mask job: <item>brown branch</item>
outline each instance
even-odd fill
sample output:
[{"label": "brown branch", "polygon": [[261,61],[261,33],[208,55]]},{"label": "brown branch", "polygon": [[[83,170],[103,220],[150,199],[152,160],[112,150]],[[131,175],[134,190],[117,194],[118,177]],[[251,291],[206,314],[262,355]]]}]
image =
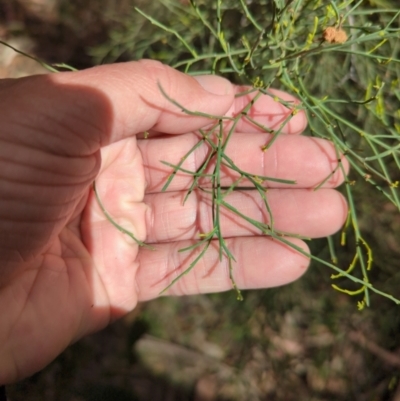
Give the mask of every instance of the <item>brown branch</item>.
[{"label": "brown branch", "polygon": [[[361,346],[391,366],[400,367],[400,357],[393,353],[383,348],[372,341],[368,339],[361,333],[352,331],[354,332],[350,332],[349,337],[351,341]],[[400,401],[400,393],[399,395],[399,401]]]}]

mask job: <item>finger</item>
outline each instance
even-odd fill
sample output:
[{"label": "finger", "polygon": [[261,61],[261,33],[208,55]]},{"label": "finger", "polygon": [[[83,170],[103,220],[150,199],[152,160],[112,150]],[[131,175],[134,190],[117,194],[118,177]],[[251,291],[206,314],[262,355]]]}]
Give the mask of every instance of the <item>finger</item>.
[{"label": "finger", "polygon": [[[274,89],[269,90],[270,95],[258,96],[256,91],[246,95],[237,97],[227,115],[233,117],[242,114],[242,111],[247,107],[250,102],[254,102],[250,110],[244,114],[237,124],[235,128],[238,132],[266,132],[266,130],[280,131],[285,134],[299,134],[303,132],[307,125],[307,120],[305,112],[299,108],[300,104],[299,100],[286,92]],[[243,92],[248,92],[249,87],[236,86],[235,90],[237,95]],[[254,101],[256,96],[258,98]]]},{"label": "finger", "polygon": [[[235,282],[240,289],[268,288],[287,284],[299,278],[306,270],[310,260],[301,253],[287,245],[267,237],[243,238],[227,239],[226,243],[237,261],[233,263],[233,274]],[[184,241],[167,244],[159,244],[154,251],[142,248],[139,253],[139,267],[136,279],[139,296],[139,300],[143,301],[157,297],[178,275],[182,273],[199,254],[201,249],[197,249],[185,252],[177,252],[183,248],[189,246],[194,242]],[[218,243],[214,240],[208,249],[191,271],[183,275],[164,295],[184,295],[226,291],[232,289],[232,283],[229,277],[229,264],[225,257],[219,262]],[[292,239],[291,243],[308,253],[307,245],[300,240]]]},{"label": "finger", "polygon": [[200,111],[206,114],[224,115],[232,104],[234,99],[234,87],[228,80],[215,76],[201,76],[194,78],[153,60],[140,60],[142,61],[96,67],[77,73],[65,81],[69,84],[80,84],[93,88],[100,88],[100,92],[110,100],[111,114],[111,123],[109,132],[104,133],[101,144],[106,145],[138,133],[151,130],[176,134],[188,132],[199,128],[210,122],[208,118],[188,115],[179,107],[175,105],[163,94],[162,90],[172,99],[192,111]]},{"label": "finger", "polygon": [[[347,216],[347,205],[343,196],[335,190],[325,189],[317,191],[288,189],[284,190],[275,189],[267,192],[266,197],[271,213],[266,209],[264,202],[257,191],[236,191],[224,196],[223,200],[228,206],[221,205],[220,210],[219,224],[223,238],[260,235],[269,228],[276,230],[312,238],[325,237],[338,231],[343,224]],[[146,195],[145,202],[148,206],[146,218],[148,232],[146,242],[151,243],[180,241],[190,239],[199,239],[201,234],[212,232],[213,227],[212,202],[211,195],[200,191],[195,191],[189,197],[183,206],[183,201],[186,194],[182,192],[171,192]]]},{"label": "finger", "polygon": [[[241,116],[234,129],[239,132],[263,132],[278,131],[284,134],[299,134],[303,132],[307,125],[307,121],[306,114],[301,110],[296,108],[299,104],[299,100],[285,92],[279,90],[271,89],[268,95],[262,95],[254,101],[257,92],[253,92],[249,94],[237,97],[233,102],[231,107],[225,115],[227,117],[233,117]],[[147,138],[156,138],[166,134],[151,129],[146,135]],[[248,92],[249,86],[235,86],[234,88],[236,95]],[[223,123],[226,130],[232,127],[232,123],[228,120]],[[250,110],[244,113],[243,112],[250,102],[254,102]],[[141,140],[145,137],[141,132],[138,136]]]},{"label": "finger", "polygon": [[[344,180],[343,170],[347,172],[349,167],[346,159],[341,157],[342,169],[339,165],[338,156],[334,147],[331,143],[322,139],[291,135],[280,135],[269,149],[265,151],[261,149],[272,137],[268,134],[251,134],[235,133],[230,140],[225,152],[241,170],[255,176],[266,176],[294,182],[289,184],[272,181],[266,181],[264,186],[272,188],[314,188],[324,181],[324,187],[335,187],[341,184]],[[173,136],[137,141],[142,154],[145,170],[148,193],[160,191],[173,171],[172,167],[163,164],[164,161],[174,165],[181,164],[181,168],[195,173],[204,162],[210,150],[208,146],[204,143],[186,157],[182,164],[182,158],[201,140],[194,134],[188,134],[183,136]],[[193,176],[179,170],[173,177],[167,190],[178,191],[189,188],[193,181]],[[221,185],[229,186],[239,178],[239,174],[231,169],[221,166]],[[212,173],[215,164],[211,163],[205,173]],[[208,180],[200,180],[201,185],[210,186]],[[250,183],[244,180],[240,184],[245,185]]]},{"label": "finger", "polygon": [[[145,60],[137,62],[132,62],[101,66],[77,72],[66,72],[43,76],[28,77],[2,85],[4,96],[0,96],[0,104],[2,112],[6,116],[5,127],[20,126],[27,132],[22,136],[13,138],[14,141],[21,140],[27,147],[49,151],[58,154],[70,156],[91,155],[101,147],[138,133],[152,129],[168,133],[180,133],[187,132],[200,128],[209,122],[209,118],[189,116],[165,97],[160,90],[159,84],[169,96],[193,111],[223,115],[228,111],[234,101],[234,87],[228,80],[215,76],[204,76],[196,79],[155,61]],[[6,135],[9,129],[0,133]]]}]

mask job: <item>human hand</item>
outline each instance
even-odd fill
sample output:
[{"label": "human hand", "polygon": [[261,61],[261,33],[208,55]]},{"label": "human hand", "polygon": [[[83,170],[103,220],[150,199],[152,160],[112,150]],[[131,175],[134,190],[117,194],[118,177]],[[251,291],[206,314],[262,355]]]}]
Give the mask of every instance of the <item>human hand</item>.
[{"label": "human hand", "polygon": [[[186,115],[160,93],[157,81],[170,96],[188,109],[218,115],[235,115],[245,106],[246,98],[234,98],[234,93],[241,89],[218,77],[192,78],[152,60],[99,67],[80,72],[31,77],[18,80],[5,80],[0,83],[0,233],[0,385],[16,381],[41,369],[70,344],[85,335],[105,327],[108,323],[133,309],[139,301],[155,298],[188,263],[197,251],[186,253],[177,252],[211,229],[210,201],[204,192],[194,192],[183,208],[182,200],[191,178],[178,173],[166,193],[160,191],[171,170],[159,161],[164,160],[176,164],[198,139],[193,132],[211,122],[206,118]],[[306,126],[305,114],[300,111],[286,126],[274,145],[265,153],[259,149],[269,138],[244,121],[239,123],[226,152],[245,171],[297,181],[295,185],[272,184],[267,194],[278,229],[310,237],[326,236],[338,230],[347,215],[347,206],[341,195],[333,189],[344,180],[339,168],[320,191],[309,191],[329,175],[338,166],[335,151],[330,142],[298,135]],[[303,274],[309,262],[306,257],[288,246],[258,233],[229,214],[224,212],[222,228],[228,244],[237,261],[234,266],[235,281],[241,289],[268,287],[289,283]],[[232,288],[225,260],[218,262],[218,248],[213,245],[198,265],[166,293],[178,295],[222,291]],[[278,128],[291,111],[265,95],[255,105],[253,117],[272,128]],[[250,217],[263,220],[268,218],[252,190],[230,194],[229,202]],[[102,203],[116,222],[133,233],[140,240],[154,245],[155,250],[140,247],[130,238],[111,225],[100,208],[91,187],[95,178]],[[207,151],[204,145],[183,166],[193,171],[199,167]],[[135,135],[151,130],[150,139],[137,139]],[[298,239],[290,240],[307,251],[306,243]],[[227,173],[222,182],[228,185],[232,178]],[[294,101],[289,95],[277,92],[283,99]],[[198,82],[218,94],[207,92]]]}]

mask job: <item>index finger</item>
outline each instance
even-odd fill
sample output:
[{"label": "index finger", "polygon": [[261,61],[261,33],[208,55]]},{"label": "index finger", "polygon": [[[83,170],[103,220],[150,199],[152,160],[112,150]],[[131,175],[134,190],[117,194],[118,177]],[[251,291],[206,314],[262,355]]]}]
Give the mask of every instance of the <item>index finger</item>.
[{"label": "index finger", "polygon": [[[280,132],[284,134],[299,134],[303,132],[307,126],[307,120],[305,112],[301,109],[299,100],[293,96],[283,91],[275,89],[268,89],[268,95],[263,94],[259,95],[257,90],[248,94],[249,86],[235,86],[236,98],[230,109],[225,115],[232,117],[242,114],[242,116],[235,128],[239,132]],[[251,103],[251,109],[245,114],[241,112]],[[240,93],[248,93],[243,95]]]}]

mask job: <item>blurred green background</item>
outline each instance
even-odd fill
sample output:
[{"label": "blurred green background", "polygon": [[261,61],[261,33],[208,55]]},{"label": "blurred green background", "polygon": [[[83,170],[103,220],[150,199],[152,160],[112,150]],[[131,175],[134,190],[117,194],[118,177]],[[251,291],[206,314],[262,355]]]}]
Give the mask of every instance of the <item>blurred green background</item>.
[{"label": "blurred green background", "polygon": [[[359,312],[356,306],[357,300],[332,290],[329,269],[313,264],[307,274],[298,282],[282,288],[244,292],[244,302],[237,302],[235,293],[176,298],[163,298],[141,305],[130,315],[101,332],[80,341],[68,349],[47,368],[33,377],[8,387],[10,401],[20,401],[191,400],[196,401],[233,400],[309,400],[400,401],[400,309],[393,303],[374,294],[371,307]],[[187,38],[200,48],[205,45],[199,41],[203,32],[186,26],[181,14],[189,5],[189,1],[102,0],[0,0],[0,38],[21,50],[34,54],[49,63],[64,62],[79,69],[102,63],[152,57],[173,64],[185,57],[184,51],[178,51],[175,41],[135,12],[134,6],[167,23],[187,30]],[[366,200],[357,204],[359,223],[365,237],[373,247],[375,263],[370,276],[372,283],[399,298],[400,217],[397,208],[360,180],[354,190],[359,199]],[[0,77],[16,77],[45,72],[38,64],[0,45]],[[240,17],[233,7],[225,11],[223,24],[233,30],[238,26]],[[325,240],[315,240],[310,245],[314,255],[329,257]],[[363,7],[396,7],[397,1],[364,1]],[[343,246],[340,257],[351,261],[353,251]],[[326,76],[326,65],[320,63],[321,77]]]}]

